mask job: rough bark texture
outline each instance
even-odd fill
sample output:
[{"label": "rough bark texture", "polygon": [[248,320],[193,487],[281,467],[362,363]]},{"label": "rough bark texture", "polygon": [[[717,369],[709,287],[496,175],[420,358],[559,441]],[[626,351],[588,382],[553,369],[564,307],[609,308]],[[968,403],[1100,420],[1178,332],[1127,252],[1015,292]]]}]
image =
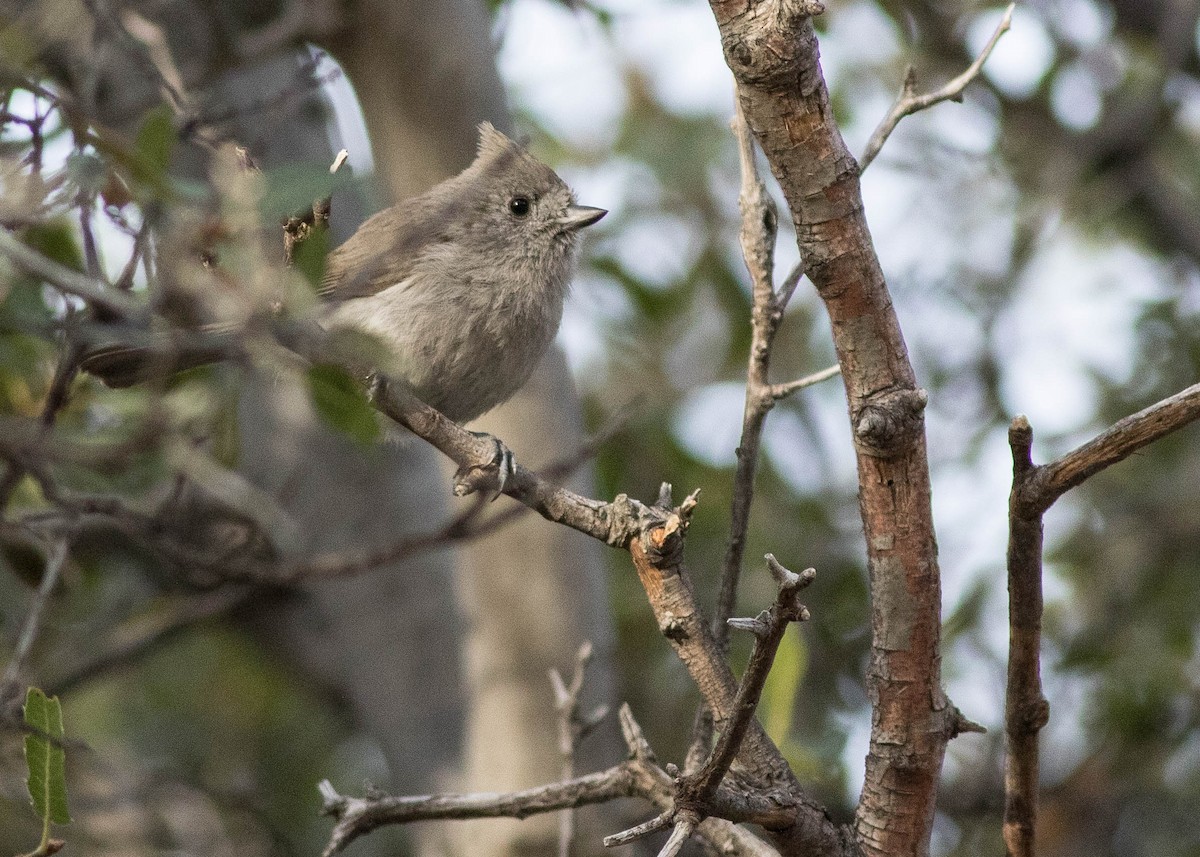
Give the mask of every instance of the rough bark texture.
[{"label": "rough bark texture", "polygon": [[836,127],[819,64],[815,34],[809,16],[820,8],[794,1],[711,0],[727,61],[735,76],[742,111],[781,186],[795,225],[805,269],[826,305],[846,389],[857,451],[861,513],[865,530],[872,601],[872,649],[867,681],[874,716],[865,779],[855,821],[860,846],[869,854],[918,855],[927,850],[943,753],[955,718],[940,686],[939,622],[940,593],[922,412],[924,405],[864,217],[857,168]]},{"label": "rough bark texture", "polygon": [[1039,760],[1038,734],[1048,721],[1049,707],[1042,693],[1040,674],[1041,625],[1043,602],[1042,579],[1043,525],[1042,510],[1022,503],[1022,496],[1036,471],[1030,456],[1032,432],[1027,421],[1021,416],[1010,426],[1009,437],[1014,463],[1009,515],[1010,531],[1007,560],[1009,595],[1010,644],[1007,674],[1005,717],[1006,744],[1005,767],[1005,802],[1003,837],[1009,857],[1032,857],[1036,854],[1035,845]]}]

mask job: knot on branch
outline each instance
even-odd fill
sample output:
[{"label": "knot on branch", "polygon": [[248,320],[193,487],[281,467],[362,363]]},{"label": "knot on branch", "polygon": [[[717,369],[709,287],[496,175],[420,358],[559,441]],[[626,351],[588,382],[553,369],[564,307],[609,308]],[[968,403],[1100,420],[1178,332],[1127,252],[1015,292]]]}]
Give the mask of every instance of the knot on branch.
[{"label": "knot on branch", "polygon": [[919,437],[922,430],[922,415],[928,400],[928,393],[922,389],[900,389],[877,394],[866,404],[862,405],[854,416],[854,433],[856,444],[862,452],[881,458],[892,458],[905,452]]},{"label": "knot on branch", "polygon": [[1030,701],[1022,707],[1019,713],[1023,730],[1028,734],[1036,733],[1046,726],[1049,720],[1050,712],[1049,702],[1044,697]]},{"label": "knot on branch", "polygon": [[725,19],[718,15],[724,53],[738,84],[774,89],[799,89],[802,94],[808,95],[821,80],[817,64],[818,52],[811,17],[825,12],[824,3],[819,0],[768,0],[755,5],[753,13]]}]

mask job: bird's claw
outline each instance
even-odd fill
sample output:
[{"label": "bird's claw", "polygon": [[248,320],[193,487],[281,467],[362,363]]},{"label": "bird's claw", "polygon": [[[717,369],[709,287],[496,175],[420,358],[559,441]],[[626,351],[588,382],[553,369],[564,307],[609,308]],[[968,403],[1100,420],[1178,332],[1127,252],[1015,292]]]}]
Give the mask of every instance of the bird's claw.
[{"label": "bird's claw", "polygon": [[471,432],[474,436],[492,445],[492,454],[484,463],[474,463],[462,466],[455,475],[453,492],[455,496],[465,496],[480,491],[493,492],[493,501],[502,494],[515,473],[515,461],[512,451],[498,439],[486,432]]}]

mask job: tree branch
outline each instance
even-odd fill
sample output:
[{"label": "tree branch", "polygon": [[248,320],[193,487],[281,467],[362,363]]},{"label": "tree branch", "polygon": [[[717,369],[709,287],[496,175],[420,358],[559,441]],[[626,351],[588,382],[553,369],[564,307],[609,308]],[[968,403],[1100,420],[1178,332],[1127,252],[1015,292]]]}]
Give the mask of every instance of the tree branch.
[{"label": "tree branch", "polygon": [[[555,707],[558,714],[558,744],[562,762],[562,777],[565,782],[575,776],[575,753],[580,742],[607,716],[609,709],[607,705],[602,705],[585,715],[580,708],[582,691],[587,667],[591,659],[593,650],[590,642],[585,641],[577,652],[574,672],[570,685],[566,684],[556,669],[550,669],[549,674],[555,697]],[[558,851],[559,857],[569,857],[575,830],[574,814],[570,809],[560,813],[559,842]]]},{"label": "tree branch", "polygon": [[986,46],[966,70],[939,89],[923,94],[916,93],[916,75],[913,66],[908,66],[900,95],[889,112],[876,128],[859,160],[860,173],[866,170],[876,157],[891,134],[903,118],[948,100],[961,101],[963,90],[978,77],[1000,38],[1010,29],[1015,3],[1010,3]]},{"label": "tree branch", "polygon": [[20,697],[20,682],[31,650],[41,628],[43,610],[58,583],[68,556],[69,539],[61,536],[51,549],[44,568],[41,580],[31,603],[11,658],[0,681],[0,704],[7,706],[8,699]]},{"label": "tree branch", "polygon": [[6,230],[0,229],[0,252],[7,256],[19,267],[42,278],[53,287],[66,294],[73,296],[127,320],[145,322],[150,318],[144,306],[125,292],[112,289],[107,284],[69,269],[28,247]]},{"label": "tree branch", "polygon": [[[624,844],[667,826],[674,816],[672,779],[661,769],[627,705],[622,705],[618,715],[631,758],[604,771],[518,792],[396,797],[382,795],[354,798],[340,795],[327,780],[318,785],[323,799],[323,811],[337,820],[323,857],[331,857],[355,839],[380,826],[435,819],[512,817],[517,818],[612,800],[619,797],[641,797],[664,811],[652,821],[604,839],[607,846]],[[777,853],[759,838],[725,819],[712,817],[702,820],[694,831],[720,853],[739,857],[778,857]]]},{"label": "tree branch", "polygon": [[639,796],[637,762],[626,762],[609,769],[569,780],[511,793],[487,793],[401,797],[384,796],[355,798],[339,795],[327,781],[322,781],[323,812],[334,817],[337,821],[323,856],[328,857],[338,852],[355,839],[383,825],[408,823],[423,820],[507,817],[521,819],[535,814],[609,801],[622,797]]},{"label": "tree branch", "polygon": [[774,337],[782,316],[773,287],[773,257],[777,223],[775,207],[757,171],[752,139],[739,106],[732,123],[738,143],[741,172],[741,191],[739,196],[742,253],[752,282],[751,343],[748,359],[746,392],[741,438],[736,451],[737,465],[734,479],[730,518],[730,529],[722,571],[720,591],[713,621],[713,635],[719,648],[724,651],[728,645],[728,619],[733,615],[749,523],[762,431],[767,413],[775,403],[768,378],[769,360]]},{"label": "tree branch", "polygon": [[137,620],[137,625],[150,625],[133,636],[121,629],[105,644],[95,646],[98,650],[91,659],[75,665],[62,675],[50,678],[47,693],[53,695],[65,695],[81,685],[133,664],[182,632],[214,619],[229,615],[262,594],[261,590],[245,587],[226,587],[214,592],[182,598],[144,622]]},{"label": "tree branch", "polygon": [[940,687],[940,579],[933,526],[923,412],[926,396],[920,391],[864,215],[858,167],[839,132],[820,67],[812,4],[793,0],[710,0],[727,62],[736,80],[741,111],[780,185],[794,224],[804,271],[824,302],[847,396],[858,467],[858,486],[870,582],[872,642],[866,690],[872,702],[872,733],[863,792],[856,812],[857,845],[868,855],[920,855],[927,850],[945,747],[958,719]]},{"label": "tree branch", "polygon": [[1036,836],[1039,758],[1038,735],[1049,719],[1049,705],[1042,692],[1040,673],[1041,624],[1043,611],[1043,514],[1063,493],[1148,444],[1200,418],[1200,383],[1119,421],[1097,437],[1047,465],[1036,466],[1031,459],[1032,430],[1025,416],[1015,417],[1008,432],[1013,461],[1013,479],[1009,508],[1009,538],[1007,556],[1010,637],[1005,709],[1006,734],[1004,839],[1009,857],[1034,857]]},{"label": "tree branch", "polygon": [[737,754],[755,713],[763,688],[788,624],[807,620],[810,612],[799,602],[799,593],[815,579],[815,570],[810,568],[798,575],[784,568],[770,553],[765,558],[769,569],[778,586],[777,598],[770,608],[755,619],[729,619],[730,626],[754,633],[756,640],[749,663],[741,679],[733,706],[732,717],[723,730],[710,757],[698,773],[684,778],[680,791],[682,805],[696,805],[703,813]]},{"label": "tree branch", "polygon": [[1107,467],[1124,459],[1145,446],[1200,418],[1200,384],[1196,384],[1119,421],[1097,437],[1058,459],[1036,469],[1022,490],[1020,500],[1023,510],[1046,509],[1061,495]]}]

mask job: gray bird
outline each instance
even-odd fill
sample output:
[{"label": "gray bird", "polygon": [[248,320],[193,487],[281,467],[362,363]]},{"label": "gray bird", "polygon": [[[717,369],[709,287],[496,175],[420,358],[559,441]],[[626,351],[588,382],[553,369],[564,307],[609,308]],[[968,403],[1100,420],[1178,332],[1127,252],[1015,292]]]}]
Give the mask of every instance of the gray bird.
[{"label": "gray bird", "polygon": [[[481,125],[477,159],[461,173],[418,196],[375,214],[347,241],[328,256],[320,293],[325,302],[320,317],[325,328],[353,328],[377,337],[394,356],[388,375],[407,384],[419,398],[457,422],[467,422],[507,400],[524,384],[556,335],[573,271],[579,230],[600,220],[607,211],[576,204],[571,190],[551,168],[486,122]],[[112,386],[127,386],[163,372],[163,360],[147,360],[147,349],[111,345],[88,354],[80,365]],[[174,371],[214,360],[213,348],[170,356],[169,370]]]}]

